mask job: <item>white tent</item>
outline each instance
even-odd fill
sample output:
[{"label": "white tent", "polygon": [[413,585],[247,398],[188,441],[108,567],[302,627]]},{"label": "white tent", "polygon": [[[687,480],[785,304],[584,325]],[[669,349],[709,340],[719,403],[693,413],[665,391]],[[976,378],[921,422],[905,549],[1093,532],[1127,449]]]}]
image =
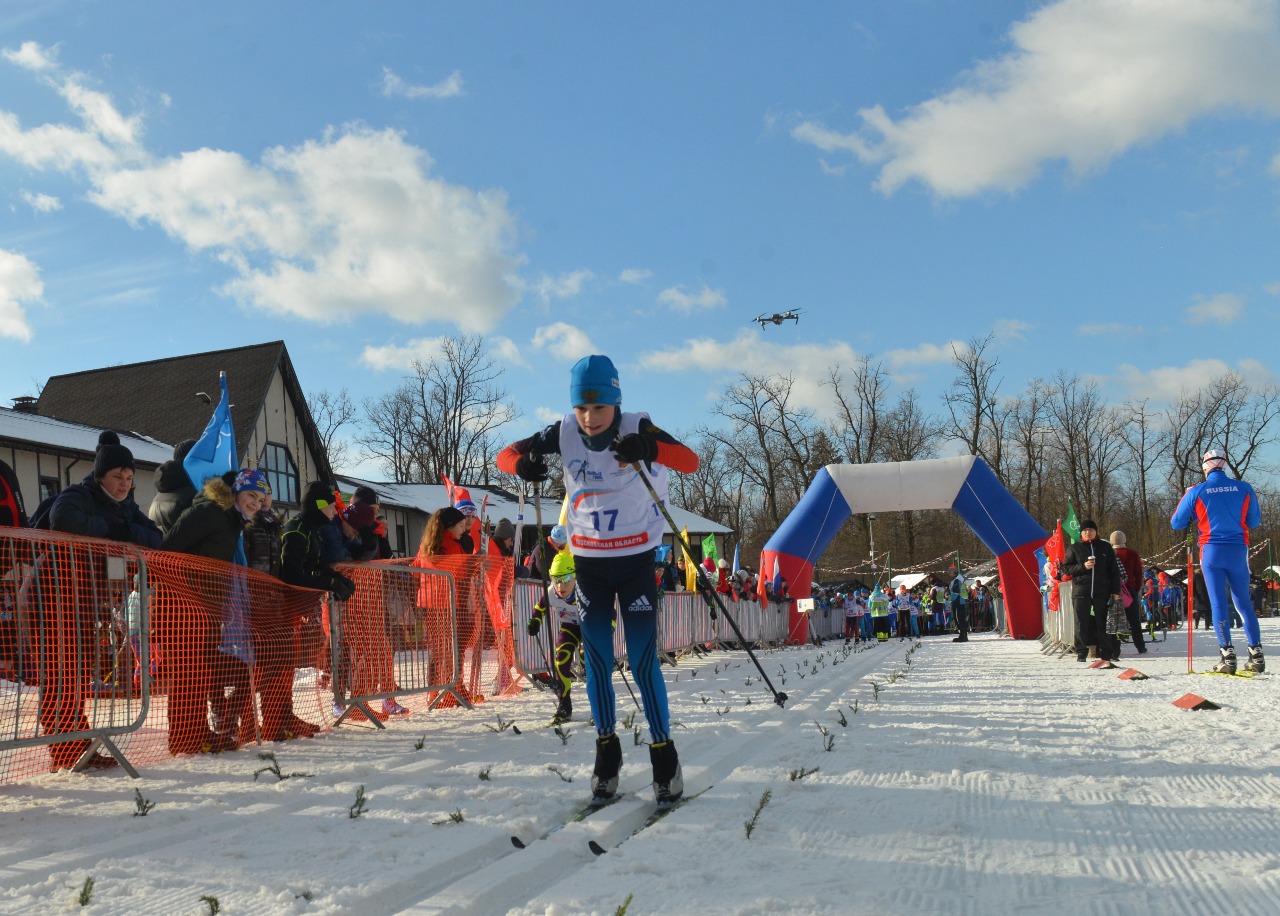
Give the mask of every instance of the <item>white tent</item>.
[{"label": "white tent", "polygon": [[899,587],[905,585],[909,591],[928,578],[928,573],[912,573],[898,575],[893,577],[890,582],[891,587],[894,591]]}]

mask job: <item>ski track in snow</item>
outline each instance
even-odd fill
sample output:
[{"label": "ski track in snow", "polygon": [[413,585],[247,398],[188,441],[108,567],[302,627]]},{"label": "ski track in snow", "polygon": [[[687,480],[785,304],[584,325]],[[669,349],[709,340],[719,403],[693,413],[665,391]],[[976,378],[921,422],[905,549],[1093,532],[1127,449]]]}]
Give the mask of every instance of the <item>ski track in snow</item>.
[{"label": "ski track in snow", "polygon": [[[1280,806],[1280,732],[1275,724],[1277,674],[1249,680],[1187,676],[1184,631],[1131,663],[1152,677],[1138,682],[1041,653],[1039,644],[981,636],[962,646],[945,639],[890,643],[847,653],[839,643],[757,653],[774,686],[791,697],[779,710],[744,653],[722,652],[665,670],[688,793],[714,787],[641,834],[627,838],[652,810],[647,747],[635,745],[624,720],[644,721],[619,683],[624,799],[584,821],[535,839],[579,809],[588,794],[594,730],[574,721],[567,746],[544,724],[555,702],[542,692],[390,723],[386,733],[346,725],[330,737],[270,746],[282,770],[316,774],[277,782],[254,749],[148,767],[137,782],[120,774],[54,774],[0,790],[6,832],[0,843],[0,912],[201,913],[203,893],[218,898],[223,913],[610,914],[633,894],[629,912],[772,913],[1206,913],[1272,910],[1280,885],[1276,824]],[[1210,696],[1223,710],[1188,713],[1171,705],[1186,691]],[[773,793],[749,840],[744,827],[767,788]],[[75,899],[87,875],[95,880],[94,902],[81,910]],[[157,806],[146,818],[133,817],[135,788]],[[347,815],[361,784],[369,804],[359,819]],[[1196,633],[1198,660],[1214,655],[1209,635]],[[1264,644],[1276,645],[1280,621],[1264,620]],[[592,838],[609,851],[597,858],[586,847]],[[501,718],[522,728],[496,731]],[[793,781],[791,771],[819,770]]]}]

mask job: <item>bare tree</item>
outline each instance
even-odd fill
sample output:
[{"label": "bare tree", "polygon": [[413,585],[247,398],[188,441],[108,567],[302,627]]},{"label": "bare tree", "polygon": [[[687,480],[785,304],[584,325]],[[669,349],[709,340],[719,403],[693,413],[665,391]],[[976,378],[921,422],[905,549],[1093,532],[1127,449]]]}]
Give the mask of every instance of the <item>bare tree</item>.
[{"label": "bare tree", "polygon": [[823,384],[830,388],[836,402],[837,418],[832,425],[833,435],[848,462],[854,464],[870,463],[882,458],[883,445],[881,435],[887,404],[889,384],[888,374],[882,363],[873,361],[872,357],[864,355],[860,358],[847,378],[839,366],[831,367]]},{"label": "bare tree", "polygon": [[1184,393],[1165,413],[1169,434],[1169,481],[1179,492],[1200,478],[1200,460],[1205,450],[1214,447],[1226,449],[1234,474],[1243,477],[1266,449],[1280,439],[1280,389],[1270,386],[1256,392],[1235,373],[1228,373],[1210,381],[1202,390]]},{"label": "bare tree", "polygon": [[964,348],[953,346],[951,359],[958,373],[942,397],[951,419],[950,433],[967,447],[971,453],[983,458],[997,476],[1004,479],[1003,455],[1006,419],[998,394],[1000,381],[996,376],[999,360],[987,354],[995,335],[989,334],[984,337],[974,338]]},{"label": "bare tree", "polygon": [[339,470],[344,467],[349,456],[348,442],[338,436],[339,431],[354,420],[356,413],[356,407],[345,387],[335,394],[327,390],[322,390],[306,398],[307,407],[316,426],[332,467]]},{"label": "bare tree", "polygon": [[357,440],[367,456],[377,459],[385,473],[397,482],[412,482],[420,480],[420,469],[418,457],[423,450],[419,440],[413,387],[405,383],[393,391],[379,397],[366,399],[363,403],[365,413],[364,430]]},{"label": "bare tree", "polygon": [[755,376],[743,373],[716,405],[714,412],[730,422],[728,430],[704,430],[703,434],[719,443],[728,458],[741,468],[745,480],[762,496],[765,520],[770,531],[776,529],[807,486],[812,462],[813,415],[810,410],[793,408],[790,403],[793,380],[790,376]]},{"label": "bare tree", "polygon": [[1167,431],[1160,429],[1158,416],[1150,409],[1149,399],[1127,402],[1119,408],[1118,434],[1125,447],[1124,464],[1131,478],[1129,490],[1133,493],[1135,518],[1144,546],[1153,543],[1151,500],[1151,486],[1156,466],[1162,460],[1163,446],[1168,440]]},{"label": "bare tree", "polygon": [[1006,409],[1009,437],[1009,457],[1006,462],[1007,484],[1012,492],[1019,494],[1023,505],[1034,514],[1044,508],[1046,479],[1048,472],[1049,413],[1047,408],[1048,394],[1046,386],[1040,379],[1033,379],[1023,395],[1008,402]]},{"label": "bare tree", "polygon": [[359,440],[369,454],[382,460],[398,481],[438,481],[442,473],[459,482],[486,485],[496,473],[492,462],[502,445],[496,438],[499,429],[520,415],[498,383],[503,371],[484,353],[480,336],[444,337],[438,356],[427,362],[413,361],[413,373],[392,393],[365,403],[368,416],[365,435]]},{"label": "bare tree", "polygon": [[[911,461],[934,457],[937,452],[937,445],[942,429],[941,423],[922,409],[915,389],[909,389],[902,393],[893,408],[886,413],[883,430],[884,456],[887,461]],[[900,512],[907,545],[907,563],[914,564],[916,557],[916,543],[915,514],[911,511]]]},{"label": "bare tree", "polygon": [[1082,382],[1078,376],[1059,373],[1048,386],[1048,410],[1055,422],[1053,429],[1053,445],[1061,462],[1065,491],[1075,498],[1077,506],[1099,518],[1106,516],[1109,510],[1110,490],[1124,455],[1123,441],[1118,431],[1120,425],[1115,410],[1102,399],[1098,386],[1092,382]]}]

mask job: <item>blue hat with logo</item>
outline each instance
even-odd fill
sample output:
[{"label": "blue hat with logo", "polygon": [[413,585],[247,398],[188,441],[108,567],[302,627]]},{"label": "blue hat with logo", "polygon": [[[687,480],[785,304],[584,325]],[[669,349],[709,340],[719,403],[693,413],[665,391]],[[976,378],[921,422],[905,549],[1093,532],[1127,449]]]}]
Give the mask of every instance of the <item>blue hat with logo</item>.
[{"label": "blue hat with logo", "polygon": [[579,360],[571,369],[570,395],[572,407],[593,404],[616,405],[621,403],[620,385],[617,371],[612,362],[606,355],[592,355]]}]

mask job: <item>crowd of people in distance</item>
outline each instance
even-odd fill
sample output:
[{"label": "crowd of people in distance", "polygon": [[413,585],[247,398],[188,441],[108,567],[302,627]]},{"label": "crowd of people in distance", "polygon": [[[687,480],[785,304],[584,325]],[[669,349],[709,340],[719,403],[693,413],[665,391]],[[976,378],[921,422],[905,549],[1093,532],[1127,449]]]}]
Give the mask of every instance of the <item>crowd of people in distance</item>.
[{"label": "crowd of people in distance", "polygon": [[956,641],[966,641],[968,632],[995,630],[998,623],[991,588],[985,583],[956,574],[948,584],[924,581],[910,588],[903,584],[896,589],[884,588],[878,583],[871,587],[840,588],[817,586],[813,587],[814,613],[844,619],[843,635],[848,643],[955,634]]}]

